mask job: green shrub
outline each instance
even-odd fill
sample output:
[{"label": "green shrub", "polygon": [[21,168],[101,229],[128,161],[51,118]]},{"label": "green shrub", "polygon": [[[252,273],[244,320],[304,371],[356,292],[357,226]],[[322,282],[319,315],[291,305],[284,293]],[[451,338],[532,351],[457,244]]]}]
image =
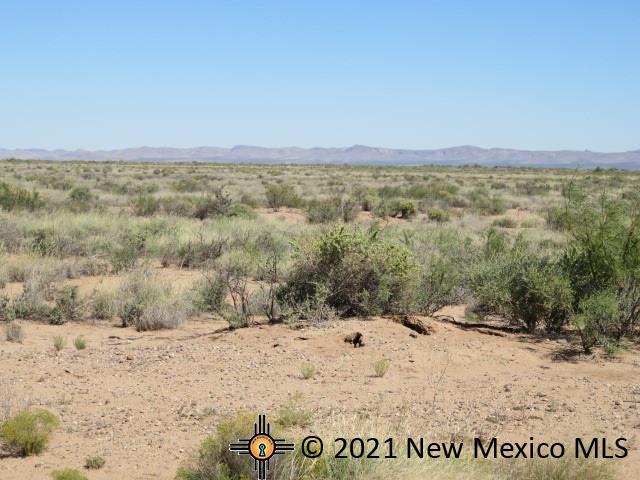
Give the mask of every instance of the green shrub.
[{"label": "green shrub", "polygon": [[598,343],[602,344],[606,348],[614,345],[612,342],[615,337],[612,332],[620,316],[618,299],[616,297],[615,292],[598,292],[589,297],[582,299],[579,304],[579,313],[573,317],[572,321],[580,335],[583,348],[585,352],[590,353],[592,348]]},{"label": "green shrub", "polygon": [[499,196],[491,195],[484,189],[475,189],[469,193],[469,198],[475,210],[482,215],[496,215],[503,214],[506,210],[506,206],[503,199]]},{"label": "green shrub", "polygon": [[541,258],[531,255],[525,255],[512,263],[512,270],[508,285],[510,300],[510,310],[512,318],[523,322],[529,332],[534,332],[541,320],[548,332],[559,331],[567,322],[571,314],[571,307],[573,300],[573,295],[569,281],[559,269],[557,264],[546,258]]},{"label": "green shrub", "polygon": [[66,285],[56,291],[54,296],[55,302],[55,306],[52,310],[49,316],[49,323],[59,325],[66,323],[68,321],[75,321],[81,319],[83,307],[79,297],[78,290],[78,286]]},{"label": "green shrub", "polygon": [[609,199],[604,195],[596,202],[588,202],[578,195],[577,200],[570,198],[567,209],[568,218],[567,227],[569,241],[563,255],[562,264],[574,293],[574,307],[576,315],[576,323],[583,337],[583,342],[588,349],[594,339],[610,347],[617,344],[626,336],[635,336],[640,316],[640,231],[640,213],[636,206],[632,209],[619,201]]},{"label": "green shrub", "polygon": [[42,199],[37,191],[30,192],[27,190],[18,186],[14,186],[4,182],[0,182],[0,208],[6,211],[19,210],[19,209],[34,210],[43,207],[45,203]]},{"label": "green shrub", "polygon": [[288,207],[295,208],[301,205],[302,201],[296,192],[294,187],[292,185],[284,184],[269,184],[265,186],[265,192],[267,204],[268,207],[277,210],[283,207]]},{"label": "green shrub", "polygon": [[534,332],[540,323],[544,323],[546,331],[558,331],[566,324],[572,312],[573,293],[568,279],[564,274],[558,260],[533,250],[530,245],[520,239],[512,246],[507,244],[504,236],[491,231],[487,238],[487,245],[485,249],[485,258],[473,267],[473,272],[470,277],[470,285],[474,295],[480,305],[480,310],[505,316],[516,322],[523,322],[528,332]]},{"label": "green shrub", "polygon": [[160,207],[160,203],[158,199],[157,199],[151,195],[139,195],[132,200],[131,201],[131,206],[135,215],[138,216],[152,216],[157,213]]},{"label": "green shrub", "polygon": [[40,409],[33,411],[24,411],[17,414],[0,425],[0,439],[17,454],[27,456],[41,453],[46,447],[50,440],[51,435],[60,424],[59,419],[52,413],[46,410]]},{"label": "green shrub", "polygon": [[53,480],[88,480],[87,477],[77,470],[68,468],[63,469],[53,470],[51,475]]},{"label": "green shrub", "polygon": [[231,210],[232,204],[232,200],[221,188],[213,189],[213,195],[208,195],[200,198],[196,201],[194,209],[193,216],[198,219],[203,220],[207,218],[228,215]]},{"label": "green shrub", "polygon": [[404,219],[409,219],[415,216],[417,212],[416,204],[412,201],[408,200],[399,200],[393,203],[392,208],[395,212],[394,216],[398,216]]},{"label": "green shrub", "polygon": [[299,246],[295,254],[293,267],[286,283],[279,293],[279,299],[298,304],[315,297],[318,290],[323,288],[327,293],[326,303],[337,310],[343,316],[371,315],[398,312],[406,307],[417,277],[418,267],[411,253],[404,247],[390,243],[381,239],[377,232],[365,232],[358,228],[349,229],[344,226],[336,226],[305,245]]},{"label": "green shrub", "polygon": [[222,310],[228,290],[227,289],[227,284],[218,272],[214,271],[203,272],[203,278],[194,287],[197,301],[200,309],[207,312],[219,312]]},{"label": "green shrub", "polygon": [[452,257],[436,254],[431,254],[427,258],[421,265],[418,282],[418,287],[415,292],[415,310],[420,313],[428,315],[432,315],[445,306],[456,303],[460,298],[459,287],[461,280],[458,267],[454,263]]},{"label": "green shrub", "polygon": [[449,213],[445,210],[437,208],[433,208],[428,211],[428,216],[429,220],[434,221],[439,223],[443,223],[449,221],[450,217]]},{"label": "green shrub", "polygon": [[568,212],[564,208],[556,207],[549,207],[545,212],[545,218],[547,226],[552,230],[557,231],[563,231],[567,228],[569,219],[568,218]]},{"label": "green shrub", "polygon": [[230,207],[227,213],[227,217],[235,217],[249,219],[256,219],[257,215],[253,208],[248,205],[241,203],[235,204]]},{"label": "green shrub", "polygon": [[96,455],[95,456],[91,456],[86,458],[85,461],[84,468],[91,470],[95,470],[100,469],[104,466],[106,462],[104,458],[102,456]]},{"label": "green shrub", "polygon": [[72,211],[77,212],[84,212],[90,210],[94,205],[94,197],[89,188],[85,187],[74,187],[69,194],[69,206]]},{"label": "green shrub", "polygon": [[334,197],[326,199],[310,201],[307,207],[307,218],[310,223],[332,223],[340,220],[346,223],[352,222],[356,218],[358,211],[358,204],[348,197]]},{"label": "green shrub", "polygon": [[144,251],[147,237],[146,233],[141,231],[130,230],[124,232],[116,243],[111,243],[108,248],[109,260],[115,273],[118,273],[124,270],[131,269],[136,263],[137,259],[141,256]]},{"label": "green shrub", "polygon": [[69,194],[69,199],[73,202],[79,204],[90,204],[93,200],[93,196],[89,188],[85,187],[74,187]]}]

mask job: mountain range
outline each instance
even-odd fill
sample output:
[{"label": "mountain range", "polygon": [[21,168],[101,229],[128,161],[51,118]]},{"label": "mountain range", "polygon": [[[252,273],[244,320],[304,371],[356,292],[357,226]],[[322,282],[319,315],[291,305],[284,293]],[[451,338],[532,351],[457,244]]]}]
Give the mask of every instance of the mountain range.
[{"label": "mountain range", "polygon": [[0,149],[0,158],[36,159],[45,160],[79,160],[102,161],[107,160],[181,162],[273,163],[316,164],[401,165],[424,165],[428,164],[447,165],[518,166],[537,167],[591,168],[595,167],[640,169],[640,150],[608,153],[589,151],[566,150],[550,151],[521,150],[501,148],[483,148],[472,146],[458,146],[449,148],[416,150],[369,147],[361,144],[343,148],[307,148],[293,147],[271,148],[255,146],[175,148],[167,147],[144,147],[109,150],[86,150]]}]

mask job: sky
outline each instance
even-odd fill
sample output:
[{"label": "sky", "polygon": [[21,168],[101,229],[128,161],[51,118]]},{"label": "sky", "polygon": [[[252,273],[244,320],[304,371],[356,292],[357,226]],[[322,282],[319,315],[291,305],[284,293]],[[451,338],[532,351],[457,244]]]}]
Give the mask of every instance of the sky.
[{"label": "sky", "polygon": [[216,1],[108,0],[58,1],[0,0],[0,148],[63,148],[112,149],[147,145],[180,147],[241,145],[323,147],[359,144],[397,148],[436,148],[460,145],[552,150],[559,149],[622,151],[640,148],[640,1],[383,1]]}]

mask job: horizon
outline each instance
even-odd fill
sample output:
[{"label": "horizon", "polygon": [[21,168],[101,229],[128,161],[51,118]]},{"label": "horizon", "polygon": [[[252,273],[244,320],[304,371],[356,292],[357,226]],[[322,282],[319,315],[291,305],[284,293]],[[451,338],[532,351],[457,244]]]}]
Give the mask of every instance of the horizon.
[{"label": "horizon", "polygon": [[76,0],[53,3],[41,1],[6,2],[0,9],[4,22],[0,37],[0,57],[5,73],[0,79],[0,102],[4,107],[0,123],[0,145],[5,149],[100,150],[135,148],[130,145],[174,145],[166,148],[188,148],[192,145],[257,145],[275,149],[287,144],[309,149],[319,145],[384,145],[391,149],[437,149],[461,145],[534,151],[628,152],[640,148],[634,126],[640,123],[640,64],[635,61],[640,32],[634,23],[640,12],[640,5],[623,1],[610,4],[547,1],[523,4],[499,1],[479,5],[462,2],[325,2],[319,5],[284,1],[267,5],[248,1],[228,4],[115,1],[90,7]]},{"label": "horizon", "polygon": [[327,150],[345,150],[357,147],[380,150],[407,151],[413,152],[447,150],[465,148],[478,149],[487,151],[498,150],[520,152],[538,152],[542,153],[561,152],[605,154],[640,152],[640,146],[626,150],[610,151],[594,150],[586,148],[564,149],[530,149],[507,146],[492,146],[488,147],[472,144],[462,144],[429,148],[425,147],[419,148],[392,147],[377,145],[371,145],[355,143],[347,145],[331,145],[327,146],[317,145],[306,147],[294,144],[286,145],[268,146],[255,144],[243,143],[228,146],[208,144],[185,146],[159,145],[138,145],[108,148],[87,148],[81,147],[59,148],[49,148],[36,146],[8,148],[0,144],[0,150],[14,151],[29,150],[38,150],[50,152],[60,151],[73,152],[77,151],[96,152],[105,152],[126,150],[155,149],[190,150],[210,148],[229,150],[244,148],[255,148],[271,150],[297,149],[304,150],[312,150],[316,149]]}]

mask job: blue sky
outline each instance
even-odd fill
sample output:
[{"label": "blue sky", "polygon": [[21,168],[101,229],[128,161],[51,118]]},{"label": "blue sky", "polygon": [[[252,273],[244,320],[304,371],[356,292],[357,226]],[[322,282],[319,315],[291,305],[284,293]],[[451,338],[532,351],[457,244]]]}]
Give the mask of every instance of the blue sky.
[{"label": "blue sky", "polygon": [[640,2],[516,1],[305,1],[54,1],[0,1],[0,147],[85,148],[116,148],[146,145],[183,147],[203,145],[326,146],[366,145],[414,148],[433,148],[465,144],[534,149],[586,149],[614,151],[640,148]]}]

